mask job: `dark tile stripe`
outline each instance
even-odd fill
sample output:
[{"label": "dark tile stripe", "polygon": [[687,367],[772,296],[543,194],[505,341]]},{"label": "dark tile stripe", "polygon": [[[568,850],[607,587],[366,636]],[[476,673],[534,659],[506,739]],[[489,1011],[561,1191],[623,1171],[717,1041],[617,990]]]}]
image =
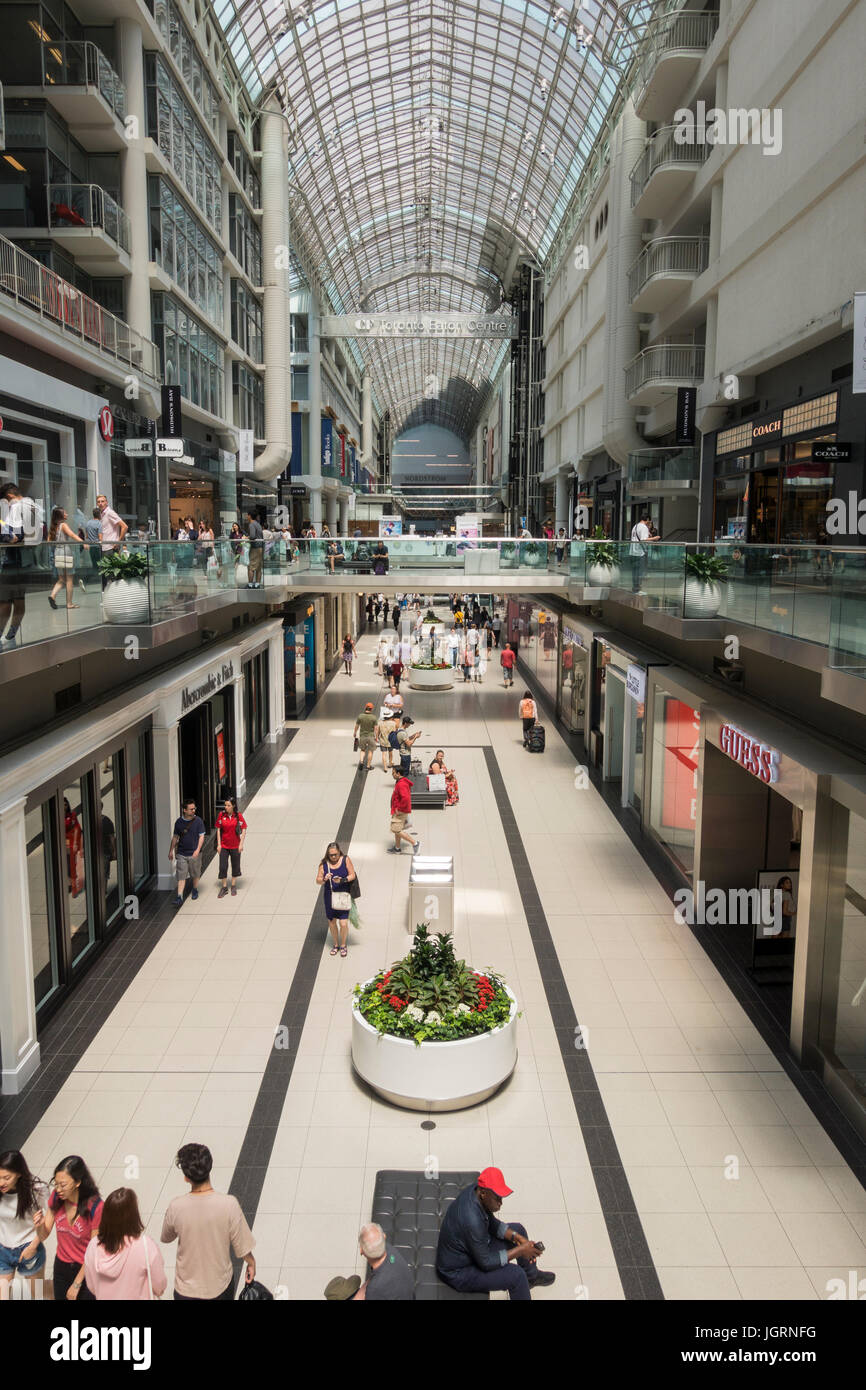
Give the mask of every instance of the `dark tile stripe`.
[{"label": "dark tile stripe", "polygon": [[[39,1032],[41,1066],[26,1089],[19,1095],[0,1096],[0,1146],[20,1149],[33,1128],[37,1125],[139,971],[177,916],[171,901],[174,895],[171,890],[151,890],[142,898],[140,918],[120,930],[102,952],[67,999]],[[253,798],[298,730],[291,728],[274,744],[264,744],[254,755],[247,768],[246,803]]]},{"label": "dark tile stripe", "polygon": [[575,1048],[576,1031],[579,1026],[504,781],[493,748],[486,747],[483,752],[515,873],[520,895],[574,1103],[626,1300],[664,1300],[663,1294],[588,1053]]},{"label": "dark tile stripe", "polygon": [[[280,1026],[287,1030],[287,1046],[271,1049],[229,1189],[238,1198],[249,1226],[253,1225],[278,1129],[322,955],[324,930],[326,926],[322,901],[318,899],[312,914],[280,1020]],[[350,844],[366,780],[355,774],[335,839],[347,848]],[[234,1261],[237,1274],[241,1262]]]}]

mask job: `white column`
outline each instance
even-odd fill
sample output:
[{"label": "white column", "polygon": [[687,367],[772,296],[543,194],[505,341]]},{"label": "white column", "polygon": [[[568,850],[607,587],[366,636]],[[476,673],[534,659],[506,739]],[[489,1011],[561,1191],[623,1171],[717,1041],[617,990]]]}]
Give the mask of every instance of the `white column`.
[{"label": "white column", "polygon": [[372,390],[371,381],[369,371],[364,371],[362,379],[362,416],[361,461],[363,466],[372,470],[373,458]]},{"label": "white column", "polygon": [[561,527],[565,529],[566,535],[570,537],[572,528],[569,524],[569,479],[566,473],[561,471],[555,475],[555,516],[554,531],[556,535]]},{"label": "white column", "polygon": [[340,536],[347,536],[349,533],[349,497],[344,495],[339,498],[339,518],[338,525]]},{"label": "white column", "polygon": [[23,1090],[40,1065],[40,1051],[37,1036],[24,808],[26,800],[22,797],[0,811],[0,882],[3,886],[3,915],[0,927],[0,1051],[2,1055],[2,1093],[16,1095]]},{"label": "white column", "polygon": [[119,20],[117,26],[121,73],[126,88],[127,138],[124,151],[121,155],[121,200],[130,225],[130,251],[131,273],[127,296],[127,321],[130,327],[147,338],[152,338],[151,299],[148,271],[150,256],[147,198],[147,174],[144,146],[147,130],[144,83],[144,59],[141,27],[132,20]]},{"label": "white column", "polygon": [[321,422],[321,346],[319,310],[315,297],[311,294],[309,316],[309,457],[305,471],[308,475],[310,519],[320,535],[322,525]]},{"label": "white column", "polygon": [[243,660],[241,661],[239,673],[232,682],[234,701],[234,736],[235,758],[235,776],[236,794],[240,799],[245,793],[246,789],[245,766],[245,740],[244,691]]},{"label": "white column", "polygon": [[[484,432],[483,428],[480,424],[476,430],[476,440],[475,481],[476,487],[480,487],[484,480]],[[464,510],[471,511],[481,510],[481,506],[474,503],[470,506],[468,504]]]},{"label": "white column", "polygon": [[269,682],[270,700],[268,742],[275,743],[284,728],[285,722],[285,674],[283,632],[279,630],[271,637],[268,648],[269,668]]},{"label": "white column", "polygon": [[174,863],[168,860],[168,850],[172,837],[174,824],[181,812],[181,798],[184,792],[180,785],[178,721],[165,726],[153,726],[152,733],[154,776],[153,788],[155,807],[156,837],[156,858],[158,869],[158,889],[170,889],[175,882]]},{"label": "white column", "polygon": [[327,492],[325,500],[326,520],[332,535],[336,535],[338,524],[338,503],[336,494],[333,492]]}]

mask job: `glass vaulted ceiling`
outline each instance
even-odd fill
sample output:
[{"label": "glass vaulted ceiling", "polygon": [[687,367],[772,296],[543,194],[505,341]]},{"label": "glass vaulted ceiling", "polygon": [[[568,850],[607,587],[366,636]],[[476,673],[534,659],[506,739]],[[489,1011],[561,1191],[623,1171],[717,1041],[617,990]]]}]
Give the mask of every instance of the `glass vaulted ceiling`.
[{"label": "glass vaulted ceiling", "polygon": [[[580,5],[459,0],[295,0],[211,0],[214,11],[254,102],[277,83],[290,125],[290,180],[293,186],[293,238],[300,238],[338,312],[489,311],[503,303],[519,256],[544,261],[614,96],[654,13],[670,7],[668,0],[590,0]],[[471,341],[360,342],[381,407],[390,407],[396,428],[429,419],[468,438],[508,346]]]}]

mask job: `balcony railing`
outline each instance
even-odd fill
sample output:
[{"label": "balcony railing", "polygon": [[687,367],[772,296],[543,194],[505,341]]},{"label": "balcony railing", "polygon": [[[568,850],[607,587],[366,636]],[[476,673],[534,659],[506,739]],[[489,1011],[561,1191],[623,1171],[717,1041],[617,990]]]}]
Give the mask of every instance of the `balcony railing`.
[{"label": "balcony railing", "polygon": [[630,398],[641,390],[655,382],[672,381],[695,384],[703,380],[704,372],[705,350],[704,346],[663,344],[644,349],[626,368],[626,396]]},{"label": "balcony railing", "polygon": [[310,349],[308,338],[296,337],[291,344],[291,351],[294,353],[308,353]]},{"label": "balcony railing", "polygon": [[128,325],[4,237],[0,236],[0,303],[6,298],[31,311],[66,336],[74,338],[155,381],[161,380],[160,356],[156,344],[132,330]]},{"label": "balcony railing", "polygon": [[49,184],[48,189],[49,224],[53,229],[82,228],[100,228],[123,250],[128,253],[130,249],[130,224],[126,213],[106,191],[96,184]]},{"label": "balcony railing", "polygon": [[703,52],[708,48],[718,28],[718,14],[712,12],[681,11],[662,17],[651,27],[646,39],[646,47],[639,67],[636,91],[640,93],[645,89],[660,59],[672,51],[686,51]]},{"label": "balcony railing", "polygon": [[68,86],[88,86],[97,88],[107,103],[122,122],[126,116],[126,92],[124,84],[104,54],[94,43],[58,40],[52,40],[42,43],[44,80],[47,85]]},{"label": "balcony railing", "polygon": [[696,449],[655,449],[636,452],[629,455],[627,479],[629,488],[643,484],[687,482],[697,482],[700,471],[700,452]]},{"label": "balcony railing", "polygon": [[705,163],[714,146],[692,143],[680,143],[676,138],[680,128],[674,126],[662,127],[649,138],[645,150],[630,174],[632,207],[636,206],[655,172],[664,165]]},{"label": "balcony railing", "polygon": [[629,298],[632,302],[652,278],[657,276],[687,274],[700,275],[707,269],[709,258],[709,239],[704,237],[670,237],[657,239],[649,243],[629,272]]}]

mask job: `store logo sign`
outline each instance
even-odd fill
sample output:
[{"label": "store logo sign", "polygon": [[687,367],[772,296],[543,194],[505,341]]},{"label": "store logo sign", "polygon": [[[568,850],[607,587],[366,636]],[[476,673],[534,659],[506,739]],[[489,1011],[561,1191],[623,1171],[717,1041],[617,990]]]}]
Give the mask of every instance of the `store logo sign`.
[{"label": "store logo sign", "polygon": [[100,432],[103,440],[107,442],[111,441],[114,435],[114,420],[110,406],[104,406],[99,413],[98,420]]},{"label": "store logo sign", "polygon": [[226,684],[234,678],[234,670],[232,661],[228,661],[214,671],[210,672],[205,680],[199,685],[195,687],[185,687],[181,694],[181,708],[184,713],[193,708],[203,700],[208,699]]},{"label": "store logo sign", "polygon": [[730,758],[766,784],[776,783],[779,779],[780,753],[752,738],[742,730],[730,724],[723,724],[720,734],[720,749]]},{"label": "store logo sign", "polygon": [[638,666],[630,665],[627,670],[626,689],[629,696],[639,704],[645,704],[647,676],[646,670]]},{"label": "store logo sign", "polygon": [[753,440],[757,440],[771,436],[781,434],[782,426],[782,421],[780,419],[773,421],[753,426]]}]

